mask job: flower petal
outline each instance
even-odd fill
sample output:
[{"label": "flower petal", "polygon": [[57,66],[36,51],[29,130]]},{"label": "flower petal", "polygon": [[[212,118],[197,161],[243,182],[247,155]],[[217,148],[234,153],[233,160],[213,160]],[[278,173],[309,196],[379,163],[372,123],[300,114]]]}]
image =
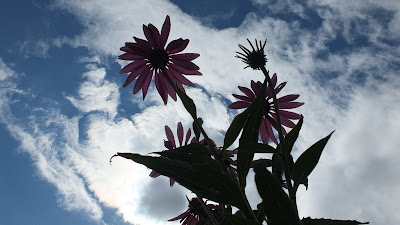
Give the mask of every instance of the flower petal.
[{"label": "flower petal", "polygon": [[123,60],[142,60],[146,58],[144,56],[140,56],[129,53],[125,53],[123,54],[119,56],[118,55],[118,59]]},{"label": "flower petal", "polygon": [[273,132],[272,127],[272,126],[269,120],[266,119],[265,121],[266,123],[266,128],[269,138],[276,144],[278,144],[278,142]]},{"label": "flower petal", "polygon": [[133,72],[141,67],[144,67],[145,66],[147,62],[144,60],[137,60],[135,61],[130,63],[123,68],[121,69],[120,74],[129,73],[129,72]]},{"label": "flower petal", "polygon": [[144,49],[147,49],[149,51],[151,50],[151,46],[149,42],[145,40],[135,37],[133,37],[135,41],[136,41],[138,45]]},{"label": "flower petal", "polygon": [[179,122],[177,126],[177,134],[179,142],[179,145],[182,146],[183,138],[183,134],[184,130],[183,132],[183,127],[181,122]]},{"label": "flower petal", "polygon": [[194,87],[194,84],[180,73],[171,68],[168,70],[167,71],[170,77],[173,77],[178,83]]},{"label": "flower petal", "polygon": [[168,38],[170,30],[171,25],[170,20],[170,19],[169,15],[167,15],[163,25],[162,27],[160,39],[160,47],[163,48],[164,48]]},{"label": "flower petal", "polygon": [[304,105],[304,103],[302,102],[288,102],[286,103],[279,103],[279,109],[291,109],[299,107],[302,105]]},{"label": "flower petal", "polygon": [[283,110],[279,110],[279,112],[281,116],[281,117],[285,117],[289,119],[299,119],[301,118],[300,114],[298,114],[296,113]]},{"label": "flower petal", "polygon": [[189,140],[191,136],[191,129],[189,128],[186,134],[185,146],[186,145],[187,145]]},{"label": "flower petal", "polygon": [[179,39],[174,40],[169,43],[166,48],[167,52],[168,50],[169,54],[172,54],[177,53],[183,51],[187,46],[190,40],[186,39],[179,38]]},{"label": "flower petal", "polygon": [[162,48],[160,42],[160,34],[158,30],[153,24],[149,24],[148,26],[150,33],[150,34],[152,37],[155,44],[155,49],[160,49]]},{"label": "flower petal", "polygon": [[280,84],[275,88],[275,93],[277,94],[284,88],[287,83],[288,82],[284,82]]},{"label": "flower petal", "polygon": [[163,81],[164,78],[160,76],[164,76],[159,72],[156,72],[155,77],[155,82],[156,88],[162,98],[165,105],[167,104],[168,94],[166,90],[166,88]]},{"label": "flower petal", "polygon": [[259,131],[261,139],[264,144],[268,144],[269,142],[269,137],[267,131],[265,119],[263,119],[260,125]]},{"label": "flower petal", "polygon": [[144,71],[145,71],[146,67],[142,67],[130,73],[123,86],[124,87],[128,86],[131,82],[135,79]]},{"label": "flower petal", "polygon": [[144,87],[144,84],[149,75],[151,76],[151,74],[149,74],[149,71],[144,71],[138,78],[133,89],[133,94],[135,94],[141,89]]},{"label": "flower petal", "polygon": [[257,97],[261,89],[262,85],[262,84],[259,80],[257,83],[252,80],[251,81],[251,88]]},{"label": "flower petal", "polygon": [[243,101],[249,102],[253,102],[255,100],[253,99],[248,98],[250,97],[234,94],[232,94],[234,97]]},{"label": "flower petal", "polygon": [[151,48],[145,48],[138,44],[138,43],[127,42],[126,41],[125,46],[131,50],[131,52],[129,53],[142,56],[148,56],[151,52]]},{"label": "flower petal", "polygon": [[171,129],[166,125],[165,126],[165,131],[168,141],[172,143],[170,144],[172,144],[174,148],[176,148],[174,136]]},{"label": "flower petal", "polygon": [[277,100],[279,105],[281,103],[293,101],[297,99],[300,95],[296,94],[290,94],[292,95],[288,95],[278,98]]},{"label": "flower petal", "polygon": [[[149,68],[149,71],[147,73],[147,77],[142,86],[142,88],[143,100],[144,100],[148,90],[150,84],[152,79],[153,73]],[[145,72],[146,74],[146,71]]]},{"label": "flower petal", "polygon": [[170,187],[171,187],[175,184],[175,180],[171,178],[170,179]]},{"label": "flower petal", "polygon": [[171,57],[171,60],[174,64],[183,68],[190,71],[195,71],[199,70],[199,67],[195,64],[189,61],[183,61],[177,60],[173,57]]},{"label": "flower petal", "polygon": [[183,53],[181,54],[176,54],[172,56],[170,56],[174,59],[182,61],[191,61],[199,57],[200,55],[201,54],[193,53]]},{"label": "flower petal", "polygon": [[256,97],[254,93],[248,88],[239,86],[238,88],[251,99],[255,99],[253,101],[257,98]]},{"label": "flower petal", "polygon": [[159,45],[157,44],[156,44],[158,40],[153,39],[152,34],[148,26],[144,25],[143,24],[143,29],[145,36],[152,48],[155,48]]},{"label": "flower petal", "polygon": [[161,175],[161,174],[158,173],[154,171],[150,171],[152,172],[148,175],[151,177],[155,178]]},{"label": "flower petal", "polygon": [[169,68],[173,68],[176,71],[182,74],[189,75],[202,75],[202,73],[198,71],[194,71],[188,70],[179,66],[175,64],[171,64],[170,63]]},{"label": "flower petal", "polygon": [[250,106],[252,104],[249,102],[242,101],[238,101],[236,102],[235,102],[229,105],[228,108],[233,109],[240,109],[245,108]]}]

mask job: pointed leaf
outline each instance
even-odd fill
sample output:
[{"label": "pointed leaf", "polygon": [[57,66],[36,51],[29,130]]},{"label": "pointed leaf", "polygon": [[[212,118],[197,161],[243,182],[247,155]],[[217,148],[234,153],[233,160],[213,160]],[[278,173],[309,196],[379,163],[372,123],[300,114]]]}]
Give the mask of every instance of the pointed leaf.
[{"label": "pointed leaf", "polygon": [[302,114],[300,119],[292,130],[284,137],[284,141],[286,152],[290,153],[292,150],[294,144],[298,137],[300,129],[301,129],[303,122],[303,117]]},{"label": "pointed leaf", "polygon": [[292,168],[291,174],[293,179],[297,185],[304,182],[305,180],[310,174],[316,166],[318,162],[324,148],[327,143],[333,132],[326,137],[320,140],[314,144],[304,152],[302,153],[295,163]]},{"label": "pointed leaf", "polygon": [[353,220],[341,220],[323,219],[325,218],[317,219],[313,219],[309,217],[308,218],[304,218],[302,219],[303,225],[352,225],[365,224],[369,224],[369,222],[364,222],[364,223]]},{"label": "pointed leaf", "polygon": [[193,101],[190,97],[186,95],[186,93],[181,90],[177,85],[176,87],[177,93],[181,100],[185,108],[193,118],[197,118],[196,107],[195,103]]},{"label": "pointed leaf", "polygon": [[[193,124],[192,124],[196,139],[199,141],[200,139],[201,132],[199,128],[194,121]],[[199,117],[198,120],[201,126],[203,123],[203,121],[201,117]]]},{"label": "pointed leaf", "polygon": [[253,168],[254,168],[254,164],[256,163],[260,163],[265,167],[271,167],[272,165],[272,160],[270,159],[260,159],[252,161],[250,167]]},{"label": "pointed leaf", "polygon": [[257,187],[258,192],[263,200],[262,205],[264,211],[269,221],[274,225],[299,225],[300,223],[294,204],[289,198],[282,188],[280,183],[278,179],[273,175],[261,164],[255,163],[254,167],[255,175],[255,180]]},{"label": "pointed leaf", "polygon": [[224,142],[223,149],[226,149],[233,144],[234,141],[236,140],[244,126],[254,106],[250,106],[244,111],[236,116],[233,120],[231,124],[226,132],[224,139]]},{"label": "pointed leaf", "polygon": [[[190,163],[165,157],[161,157],[143,156],[139,154],[131,153],[118,153],[112,157],[119,156],[128,159],[130,159],[137,163],[144,165],[160,174],[171,178],[183,186],[207,199],[224,204],[232,205],[237,207],[240,209],[246,209],[245,205],[240,197],[241,195],[240,191],[233,180],[219,169],[215,169],[213,166],[209,166],[210,163]],[[197,160],[194,159],[188,159],[193,162]],[[196,157],[195,155],[189,157]]]},{"label": "pointed leaf", "polygon": [[274,153],[277,151],[271,146],[266,144],[254,142],[248,142],[250,143],[245,143],[241,145],[240,146],[238,149],[250,152],[257,153]]},{"label": "pointed leaf", "polygon": [[265,91],[267,80],[265,79],[258,96],[257,96],[256,100],[252,103],[253,109],[250,114],[244,126],[242,134],[239,140],[239,146],[237,158],[237,171],[240,185],[244,189],[246,186],[246,179],[249,169],[250,169],[250,165],[253,160],[254,152],[241,149],[241,146],[248,143],[253,143],[258,142],[259,136],[259,129],[264,113],[266,101],[265,98]]}]

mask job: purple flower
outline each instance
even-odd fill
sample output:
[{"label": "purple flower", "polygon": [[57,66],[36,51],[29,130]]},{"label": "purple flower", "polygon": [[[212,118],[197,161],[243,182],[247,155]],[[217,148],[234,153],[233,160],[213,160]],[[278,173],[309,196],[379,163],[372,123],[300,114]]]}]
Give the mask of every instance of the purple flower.
[{"label": "purple flower", "polygon": [[[168,220],[168,221],[172,221],[179,220],[180,218],[180,223],[183,225],[194,225],[201,219],[201,215],[199,214],[205,214],[204,209],[203,209],[199,199],[197,197],[193,198],[189,201],[188,209],[185,212],[174,218]],[[220,206],[212,204],[206,204],[207,208],[211,209],[209,210],[211,211],[215,211],[221,208]]]},{"label": "purple flower", "polygon": [[[266,89],[266,102],[264,114],[259,130],[260,135],[263,143],[268,144],[270,138],[275,144],[279,144],[273,132],[272,127],[276,130],[277,129],[276,120],[275,107],[273,103],[273,99],[271,91],[269,85]],[[291,109],[296,108],[304,104],[303,102],[294,102],[300,96],[297,94],[292,94],[281,97],[277,99],[279,108],[279,112],[282,125],[282,131],[285,135],[287,134],[284,126],[292,128],[296,125],[291,121],[300,119],[300,115],[296,113],[284,110],[285,109]],[[261,82],[257,82],[251,81],[251,90],[248,88],[239,86],[239,89],[246,95],[239,95],[233,94],[233,96],[239,100],[227,106],[232,109],[239,109],[246,108],[251,105],[251,103],[255,101],[256,97],[260,91],[262,84]],[[271,80],[276,93],[277,94],[281,91],[286,84],[286,81],[276,86],[277,82],[277,77],[275,73],[271,79]]]},{"label": "purple flower", "polygon": [[193,53],[186,53],[176,54],[182,52],[187,46],[190,40],[180,38],[172,41],[165,47],[169,34],[171,25],[169,16],[167,16],[163,25],[161,33],[153,24],[143,25],[143,30],[147,41],[133,36],[135,42],[126,42],[124,46],[119,50],[126,52],[118,57],[123,60],[133,61],[120,70],[120,74],[130,73],[123,86],[125,87],[137,78],[135,85],[133,89],[133,94],[135,94],[142,88],[143,100],[146,95],[153,76],[154,75],[156,87],[165,104],[167,104],[169,94],[175,101],[177,100],[176,93],[163,74],[162,70],[166,71],[167,75],[180,89],[184,91],[183,85],[195,86],[194,84],[182,75],[203,75],[198,71],[199,67],[191,62],[200,55]]},{"label": "purple flower", "polygon": [[[182,146],[187,145],[191,136],[191,129],[189,128],[186,134],[185,142],[183,144],[184,136],[184,130],[181,122],[180,121],[177,125],[177,135],[179,143],[178,147]],[[166,124],[165,128],[165,132],[167,137],[167,141],[164,141],[164,145],[167,149],[171,150],[177,148],[174,136],[172,131]],[[149,175],[151,177],[155,178],[161,175],[153,170]],[[170,185],[172,187],[176,181],[171,178],[170,179]],[[191,141],[191,143],[197,142],[196,138],[194,137]]]}]

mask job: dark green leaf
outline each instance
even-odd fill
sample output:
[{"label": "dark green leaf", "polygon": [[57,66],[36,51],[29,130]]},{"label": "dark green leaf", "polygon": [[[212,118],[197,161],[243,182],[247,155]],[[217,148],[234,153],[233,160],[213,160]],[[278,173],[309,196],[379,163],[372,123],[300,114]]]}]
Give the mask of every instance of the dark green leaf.
[{"label": "dark green leaf", "polygon": [[244,111],[236,116],[229,127],[226,133],[224,138],[224,142],[223,149],[226,149],[233,144],[233,143],[237,138],[244,126],[250,114],[250,113],[254,107],[252,105],[249,107]]},{"label": "dark green leaf", "polygon": [[255,163],[254,167],[255,175],[255,180],[257,187],[258,192],[263,200],[262,202],[262,206],[270,224],[275,225],[299,225],[299,219],[293,202],[289,198],[282,188],[280,183],[278,179],[273,175],[261,164]]},{"label": "dark green leaf", "polygon": [[284,138],[284,143],[286,151],[289,153],[291,152],[294,144],[298,137],[300,129],[301,129],[303,122],[303,117],[301,114],[301,117],[297,124],[295,126]]},{"label": "dark green leaf", "polygon": [[283,161],[280,155],[276,153],[274,153],[272,159],[272,173],[282,184],[283,168]]},{"label": "dark green leaf", "polygon": [[220,223],[218,224],[223,225],[261,225],[261,223],[258,223],[254,221],[249,220],[243,217],[235,215],[225,215],[227,216],[223,216]]},{"label": "dark green leaf", "polygon": [[239,148],[238,149],[250,152],[257,153],[274,153],[276,152],[275,148],[272,147],[266,144],[254,142],[248,142],[250,143],[245,143],[241,144]]},{"label": "dark green leaf", "polygon": [[252,161],[250,167],[252,168],[254,167],[254,163],[262,163],[260,164],[264,165],[264,167],[271,167],[272,165],[272,160],[270,159],[260,159]]},{"label": "dark green leaf", "polygon": [[250,166],[254,156],[254,151],[247,151],[241,148],[241,146],[250,143],[254,143],[258,142],[259,136],[259,128],[264,114],[266,101],[265,98],[267,79],[265,79],[264,82],[256,99],[251,105],[255,108],[251,112],[244,126],[242,134],[239,140],[239,145],[237,157],[237,171],[240,184],[243,189],[245,188],[246,184],[246,179]]},{"label": "dark green leaf", "polygon": [[352,225],[365,224],[369,224],[369,222],[364,222],[364,223],[353,220],[341,220],[323,219],[325,218],[317,219],[313,219],[309,217],[308,218],[304,218],[302,219],[303,225]]},{"label": "dark green leaf", "polygon": [[[133,160],[135,162],[144,165],[162,175],[172,178],[183,186],[207,199],[224,204],[232,205],[237,207],[240,209],[246,209],[245,205],[240,197],[241,193],[239,189],[231,178],[223,173],[221,170],[209,166],[209,163],[190,163],[165,157],[158,157],[144,156],[132,153],[118,153],[114,156],[118,156]],[[189,159],[189,161],[196,161],[193,159]]]},{"label": "dark green leaf", "polygon": [[304,183],[306,178],[307,178],[316,166],[318,162],[323,150],[327,143],[333,132],[326,137],[320,140],[314,144],[304,152],[302,153],[295,163],[292,168],[291,174],[296,186],[300,183]]},{"label": "dark green leaf", "polygon": [[[197,140],[200,140],[201,131],[198,126],[197,126],[195,122],[194,121],[192,126],[193,126],[194,133]],[[201,127],[203,123],[203,121],[201,117],[200,117],[199,116],[198,121],[200,125]]]},{"label": "dark green leaf", "polygon": [[181,100],[184,106],[189,113],[193,118],[197,118],[196,107],[195,103],[193,101],[190,97],[186,95],[186,93],[181,90],[177,85],[176,87],[177,93]]}]

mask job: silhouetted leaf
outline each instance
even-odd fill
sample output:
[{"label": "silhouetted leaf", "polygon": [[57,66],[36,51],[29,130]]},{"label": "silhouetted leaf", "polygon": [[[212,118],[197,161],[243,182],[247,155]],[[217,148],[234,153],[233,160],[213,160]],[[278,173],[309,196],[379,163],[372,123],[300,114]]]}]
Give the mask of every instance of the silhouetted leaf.
[{"label": "silhouetted leaf", "polygon": [[[144,156],[133,153],[118,153],[113,157],[118,156],[132,160],[137,163],[144,165],[162,175],[169,177],[173,179],[183,186],[207,199],[224,204],[232,205],[237,207],[240,209],[246,209],[245,205],[240,197],[241,195],[240,190],[231,178],[223,173],[220,169],[217,169],[212,166],[210,167],[208,162],[202,163],[190,163],[165,157],[160,157]],[[196,157],[194,154],[188,157]],[[195,161],[195,159],[189,159],[189,161]]]},{"label": "silhouetted leaf", "polygon": [[365,224],[369,224],[369,222],[366,222],[364,223],[353,220],[341,220],[323,219],[325,218],[317,219],[313,219],[309,217],[308,218],[304,218],[302,219],[303,225],[352,225]]},{"label": "silhouetted leaf", "polygon": [[284,145],[287,152],[290,153],[292,150],[294,144],[298,137],[300,129],[301,129],[303,122],[303,117],[302,114],[300,119],[295,126],[284,138]]},{"label": "silhouetted leaf", "polygon": [[233,144],[234,141],[236,140],[244,126],[250,114],[254,107],[255,106],[251,105],[244,111],[236,116],[233,120],[231,124],[226,132],[224,139],[224,142],[223,149],[226,149]]},{"label": "silhouetted leaf", "polygon": [[[199,128],[194,121],[192,125],[194,132],[195,136],[198,141],[200,141],[201,130]],[[200,117],[199,116],[198,121],[200,125],[201,127],[203,123],[203,121],[201,117]]]},{"label": "silhouetted leaf", "polygon": [[299,225],[300,222],[293,202],[289,198],[282,188],[280,183],[278,179],[267,170],[263,165],[259,163],[255,163],[254,167],[255,175],[255,180],[257,187],[258,192],[263,200],[261,204],[264,211],[268,219],[268,224],[273,225]]},{"label": "silhouetted leaf", "polygon": [[250,142],[248,143],[244,143],[240,145],[239,149],[250,152],[257,153],[272,153],[276,152],[275,148],[272,147],[266,144],[254,142]]},{"label": "silhouetted leaf", "polygon": [[250,167],[253,168],[254,168],[254,164],[256,163],[260,163],[265,167],[271,167],[272,165],[272,160],[270,159],[256,159],[258,160],[253,160],[251,163]]},{"label": "silhouetted leaf", "polygon": [[293,166],[291,172],[292,178],[295,182],[295,186],[297,187],[300,183],[304,183],[306,178],[307,178],[316,166],[322,153],[322,152],[333,132],[326,137],[320,140],[314,144],[304,152],[302,153]]},{"label": "silhouetted leaf", "polygon": [[259,128],[264,114],[266,101],[265,99],[267,79],[265,79],[264,82],[256,99],[251,105],[255,108],[251,112],[244,126],[242,134],[239,140],[239,145],[237,157],[237,171],[240,184],[243,189],[245,188],[246,184],[246,179],[250,166],[254,156],[254,152],[245,150],[241,148],[241,146],[250,143],[254,143],[258,142],[259,136]]},{"label": "silhouetted leaf", "polygon": [[186,93],[181,90],[177,85],[176,87],[177,93],[181,100],[184,106],[189,113],[193,118],[197,118],[196,107],[195,103],[193,101],[190,97],[186,95]]}]

